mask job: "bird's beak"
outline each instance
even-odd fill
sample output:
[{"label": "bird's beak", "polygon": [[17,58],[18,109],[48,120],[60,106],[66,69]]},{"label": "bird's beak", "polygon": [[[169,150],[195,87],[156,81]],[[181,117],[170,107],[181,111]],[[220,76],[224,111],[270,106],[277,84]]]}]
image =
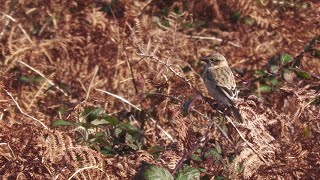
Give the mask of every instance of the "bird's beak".
[{"label": "bird's beak", "polygon": [[200,58],[199,60],[207,63],[207,58]]}]

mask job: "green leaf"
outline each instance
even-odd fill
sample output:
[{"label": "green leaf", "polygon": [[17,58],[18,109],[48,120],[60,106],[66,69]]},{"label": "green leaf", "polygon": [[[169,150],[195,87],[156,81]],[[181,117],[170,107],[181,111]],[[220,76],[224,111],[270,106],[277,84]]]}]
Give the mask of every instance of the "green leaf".
[{"label": "green leaf", "polygon": [[105,132],[98,132],[96,134],[95,132],[95,136],[98,138],[99,137],[105,138]]},{"label": "green leaf", "polygon": [[282,54],[281,55],[281,59],[280,57],[281,64],[286,64],[292,61],[293,59],[293,58],[290,54],[284,53]]},{"label": "green leaf", "polygon": [[109,124],[109,122],[108,122],[104,119],[96,119],[90,122],[91,124],[96,126],[105,124]]},{"label": "green leaf", "polygon": [[205,168],[201,167],[199,167],[198,170],[203,173],[207,172],[207,170]]},{"label": "green leaf", "polygon": [[51,126],[55,127],[62,126],[70,126],[75,125],[71,122],[60,119],[51,123]]},{"label": "green leaf", "polygon": [[227,179],[223,176],[215,176],[214,180],[224,180]]},{"label": "green leaf", "polygon": [[160,146],[152,146],[148,151],[149,153],[153,155],[158,154],[161,152],[162,152],[166,149]]},{"label": "green leaf", "polygon": [[218,153],[221,154],[222,152],[222,150],[220,145],[216,140],[215,145],[215,147]]},{"label": "green leaf", "polygon": [[249,16],[247,16],[243,18],[243,23],[246,25],[251,26],[255,24],[256,23],[255,19],[254,19]]},{"label": "green leaf", "polygon": [[205,159],[207,159],[211,157],[214,157],[216,160],[221,161],[223,158],[219,152],[218,153],[217,149],[211,149],[213,148],[209,149],[210,150],[206,151],[204,155]]},{"label": "green leaf", "polygon": [[272,92],[272,88],[270,86],[266,85],[262,85],[260,88],[260,92],[265,93],[271,93]]},{"label": "green leaf", "polygon": [[136,179],[147,180],[174,180],[174,178],[166,168],[161,167],[154,165],[143,165],[145,166],[141,168],[137,174],[138,175],[134,178]]},{"label": "green leaf", "polygon": [[101,149],[101,151],[100,152],[105,155],[108,156],[113,156],[115,153],[114,149],[109,145],[105,146]]},{"label": "green leaf", "polygon": [[267,73],[263,70],[256,70],[255,73],[258,77],[261,77],[267,75]]},{"label": "green leaf", "polygon": [[131,147],[131,149],[135,150],[133,151],[138,151],[140,149],[138,145],[131,143],[126,144],[130,147]]},{"label": "green leaf", "polygon": [[118,125],[118,127],[125,131],[127,133],[138,138],[137,136],[140,136],[142,133],[143,132],[139,129],[129,124],[125,123],[120,123],[122,124]]},{"label": "green leaf", "polygon": [[164,19],[164,20],[161,21],[161,24],[166,27],[170,27],[170,23],[169,20]]},{"label": "green leaf", "polygon": [[119,135],[124,131],[120,128],[115,128],[114,133],[115,136],[118,137],[119,137]]},{"label": "green leaf", "polygon": [[242,163],[240,164],[239,165],[237,169],[238,173],[242,173],[244,171],[244,167]]},{"label": "green leaf", "polygon": [[197,155],[193,154],[191,155],[191,159],[195,161],[199,161],[199,162],[203,160]]},{"label": "green leaf", "polygon": [[182,170],[179,171],[176,177],[176,180],[200,180],[200,171],[198,169],[188,166],[186,167]]},{"label": "green leaf", "polygon": [[65,107],[61,107],[58,109],[58,113],[62,114],[66,112],[67,112],[67,108]]},{"label": "green leaf", "polygon": [[45,79],[41,76],[37,76],[32,80],[37,83],[42,83]]},{"label": "green leaf", "polygon": [[190,22],[186,22],[182,25],[183,27],[183,29],[189,29],[193,28],[193,24]]},{"label": "green leaf", "polygon": [[231,16],[231,20],[233,23],[237,23],[235,22],[239,21],[240,18],[242,14],[241,11],[236,11],[232,13]]},{"label": "green leaf", "polygon": [[28,82],[31,82],[31,79],[30,78],[25,76],[21,76],[20,78],[19,76],[19,81],[26,82],[24,83]]},{"label": "green leaf", "polygon": [[278,73],[279,69],[280,69],[279,66],[275,65],[270,65],[272,66],[269,66],[268,70],[271,74],[275,74]]},{"label": "green leaf", "polygon": [[296,70],[295,72],[296,74],[299,78],[308,80],[311,79],[311,75],[307,72],[300,70]]},{"label": "green leaf", "polygon": [[81,114],[85,117],[86,117],[89,122],[90,122],[100,117],[101,113],[103,112],[103,108],[99,107],[95,108],[96,107],[87,107],[83,110],[85,111]]},{"label": "green leaf", "polygon": [[121,122],[116,118],[112,116],[107,116],[103,118],[105,119],[103,120],[105,120],[111,124],[111,125],[115,126],[120,124]]},{"label": "green leaf", "polygon": [[278,78],[273,77],[269,79],[269,82],[274,86],[276,86],[280,84],[282,82],[277,79]]}]

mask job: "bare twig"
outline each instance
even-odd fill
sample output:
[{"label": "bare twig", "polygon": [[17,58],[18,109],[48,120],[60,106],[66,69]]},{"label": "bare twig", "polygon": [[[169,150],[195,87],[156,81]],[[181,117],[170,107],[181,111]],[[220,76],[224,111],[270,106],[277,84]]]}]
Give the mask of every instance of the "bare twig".
[{"label": "bare twig", "polygon": [[135,105],[130,102],[126,99],[120,96],[109,92],[101,89],[94,89],[97,91],[105,93],[114,97],[122,101],[136,109],[136,110],[141,111],[141,109]]},{"label": "bare twig", "polygon": [[157,128],[161,130],[172,142],[176,142],[175,141],[172,136],[161,127],[157,122],[155,122],[157,121],[152,118],[150,118],[152,122],[156,124]]},{"label": "bare twig", "polygon": [[[215,37],[211,37],[199,36],[195,36],[191,35],[193,36],[187,36],[187,37],[196,39],[205,40],[212,40],[220,43],[224,41],[223,39]],[[225,41],[228,43],[231,45],[232,45],[239,48],[242,46],[237,43],[230,41]]]},{"label": "bare twig", "polygon": [[[35,44],[32,40],[28,33],[27,32],[23,27],[16,19],[9,15],[4,13],[1,13],[6,17],[16,23],[19,28],[23,33],[30,43],[33,45]],[[39,46],[39,47],[43,52],[48,59],[51,63],[54,63],[50,56],[49,55],[49,54],[45,48],[41,46]]]},{"label": "bare twig", "polygon": [[212,122],[220,131],[228,141],[232,144],[234,144],[232,140],[229,138],[227,134],[217,122],[215,122],[215,120],[210,119],[210,118],[196,110],[197,109],[192,108],[191,110],[195,112],[204,118],[210,121],[212,121]]},{"label": "bare twig", "polygon": [[132,15],[136,17],[141,15],[143,12],[143,10],[154,0],[149,0],[146,2],[141,6],[140,5],[140,10],[138,14]]},{"label": "bare twig", "polygon": [[[5,22],[5,23],[3,27],[3,29],[0,34],[0,40],[1,40],[6,30],[10,23],[10,18],[8,18]],[[6,14],[2,13],[2,14],[6,16]]]},{"label": "bare twig", "polygon": [[[144,57],[150,58],[161,64],[163,64],[165,66],[173,73],[178,77],[184,81],[186,83],[202,97],[205,99],[207,99],[202,94],[194,85],[190,83],[189,79],[180,75],[180,73],[176,72],[171,66],[169,63],[165,62],[164,62],[157,57],[153,56],[140,54],[142,56],[146,56]],[[228,136],[219,125],[215,122],[214,123],[225,137],[227,138],[229,142],[233,144],[233,143]],[[199,112],[193,108],[192,109],[192,110],[201,116],[211,121],[211,119]],[[176,98],[175,98],[176,100],[178,99]],[[180,99],[179,101],[181,101]]]},{"label": "bare twig", "polygon": [[233,122],[228,116],[225,116],[226,118],[232,125],[236,130],[243,141],[254,151],[263,162],[267,164],[267,161],[263,158],[264,157],[260,155],[257,150],[253,147],[249,141],[247,141],[240,131]]},{"label": "bare twig", "polygon": [[25,35],[30,43],[33,44],[33,42],[29,35],[28,34],[25,30],[21,25],[21,24],[18,23],[18,21],[10,15],[6,14],[2,12],[1,12],[3,15],[12,21],[16,23],[17,23],[19,24],[17,24],[20,29]]},{"label": "bare twig", "polygon": [[135,78],[133,69],[131,64],[129,60],[129,58],[126,52],[126,48],[124,42],[122,42],[123,46],[123,50],[126,60],[127,64],[129,68],[132,79],[132,83],[133,83],[136,94],[140,93],[139,92],[137,86],[137,84]]},{"label": "bare twig", "polygon": [[167,67],[173,74],[181,79],[185,82],[194,90],[203,97],[202,93],[192,84],[190,82],[188,78],[187,80],[187,78],[180,75],[180,73],[175,71],[171,66],[172,65],[167,62],[169,61],[165,62],[163,61],[157,57],[153,55],[148,55],[140,54],[138,55],[143,56],[151,59],[158,63],[159,63]]},{"label": "bare twig", "polygon": [[91,80],[87,91],[86,90],[87,93],[86,94],[85,101],[87,101],[87,99],[88,99],[90,95],[91,89],[93,85],[94,80],[99,69],[99,66],[96,66],[95,69],[93,76]]},{"label": "bare twig", "polygon": [[[122,101],[136,109],[136,110],[141,111],[143,111],[140,108],[130,102],[124,98],[120,96],[109,92],[101,89],[95,89],[96,91],[103,92],[116,98]],[[156,124],[157,128],[159,128],[171,141],[175,142],[175,141],[170,134],[163,129],[163,128],[158,125],[154,119],[150,118],[152,122]]]},{"label": "bare twig", "polygon": [[45,82],[43,82],[41,86],[30,102],[27,106],[26,110],[28,111],[33,105],[36,100],[39,95],[40,97],[41,92],[43,92],[43,89],[46,87],[47,83]]},{"label": "bare twig", "polygon": [[[228,136],[227,134],[218,123],[214,122],[216,121],[209,118],[209,117],[203,114],[194,108],[192,106],[191,111],[192,111],[204,118],[210,121],[212,121],[213,125],[215,125],[220,131],[227,140],[232,144],[234,144]],[[168,95],[159,93],[145,93],[143,94],[150,95],[155,95],[167,97],[177,101],[180,103],[183,103],[183,101],[173,96]]]},{"label": "bare twig", "polygon": [[4,91],[9,95],[16,105],[19,111],[24,115],[40,123],[44,128],[49,130],[49,129],[44,123],[30,115],[29,115],[22,110],[17,102],[10,93],[6,90]]},{"label": "bare twig", "polygon": [[89,166],[81,168],[80,168],[75,171],[68,179],[69,180],[73,179],[74,175],[75,176],[82,171],[90,169],[97,169],[105,174],[108,178],[106,179],[109,179],[109,176],[102,170],[104,169],[102,169],[98,166]]},{"label": "bare twig", "polygon": [[0,145],[7,145],[9,149],[10,150],[13,157],[15,158],[16,157],[12,149],[9,144],[10,143],[0,143]]},{"label": "bare twig", "polygon": [[215,124],[213,120],[212,122],[208,128],[208,129],[206,133],[205,138],[202,140],[201,140],[185,153],[184,155],[178,163],[172,173],[173,174],[175,174],[180,168],[186,159],[191,156],[193,152],[201,146],[206,144],[209,141],[210,137],[209,139],[209,135],[211,131],[211,130]]},{"label": "bare twig", "polygon": [[56,85],[41,72],[33,67],[24,62],[20,60],[18,62],[27,67],[38,74],[45,79],[48,83],[54,87],[55,87],[66,96],[68,96],[68,94],[62,89],[58,86]]}]

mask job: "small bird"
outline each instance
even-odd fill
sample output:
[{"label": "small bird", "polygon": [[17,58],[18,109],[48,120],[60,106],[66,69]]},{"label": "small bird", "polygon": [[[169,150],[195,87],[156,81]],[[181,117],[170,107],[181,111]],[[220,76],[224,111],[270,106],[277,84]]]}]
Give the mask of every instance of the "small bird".
[{"label": "small bird", "polygon": [[206,86],[210,95],[223,105],[229,107],[231,107],[233,111],[239,120],[242,123],[242,118],[240,114],[238,109],[234,106],[237,101],[238,97],[238,90],[236,89],[236,85],[234,76],[230,68],[226,59],[222,54],[218,53],[213,54],[199,60],[206,62],[206,65],[203,77]]}]

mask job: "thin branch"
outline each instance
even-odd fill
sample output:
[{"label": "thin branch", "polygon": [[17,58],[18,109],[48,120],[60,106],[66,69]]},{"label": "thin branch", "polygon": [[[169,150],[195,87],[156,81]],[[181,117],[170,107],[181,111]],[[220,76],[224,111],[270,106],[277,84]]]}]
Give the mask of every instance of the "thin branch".
[{"label": "thin branch", "polygon": [[122,44],[123,46],[123,50],[126,60],[127,64],[129,68],[132,79],[132,83],[133,83],[136,94],[140,93],[139,92],[137,87],[137,83],[135,78],[133,69],[131,64],[129,60],[129,58],[126,52],[126,48],[123,40]]},{"label": "thin branch", "polygon": [[6,14],[2,12],[1,12],[3,15],[12,21],[16,23],[17,23],[17,24],[20,29],[25,35],[30,43],[33,44],[33,41],[32,40],[25,30],[21,25],[22,24],[18,23],[18,21],[10,15]]},{"label": "thin branch", "polygon": [[[204,118],[208,120],[208,121],[212,121],[213,125],[215,125],[220,131],[227,140],[232,144],[234,144],[230,138],[229,138],[227,134],[218,123],[215,122],[215,120],[211,119],[197,110],[193,107],[192,106],[191,111],[192,111]],[[159,93],[144,93],[144,95],[155,95],[167,97],[177,101],[180,103],[183,103],[183,101],[173,96],[168,95]]]},{"label": "thin branch", "polygon": [[141,109],[135,105],[130,102],[126,99],[120,96],[109,92],[101,89],[97,89],[97,88],[94,90],[105,93],[114,97],[122,101],[136,109],[136,110],[141,111]]},{"label": "thin branch", "polygon": [[207,131],[204,139],[199,141],[199,142],[190,149],[189,149],[187,153],[185,153],[183,157],[180,160],[173,171],[172,174],[175,174],[180,168],[187,158],[190,157],[195,150],[204,145],[208,142],[210,138],[209,139],[209,135],[211,131],[211,130],[215,124],[213,120],[212,122],[208,128],[208,130]]},{"label": "thin branch", "polygon": [[267,164],[267,161],[263,158],[264,157],[260,155],[257,150],[253,147],[249,141],[247,141],[240,131],[233,122],[228,116],[225,116],[226,118],[232,125],[236,130],[239,135],[244,142],[252,149],[265,164]]},{"label": "thin branch", "polygon": [[88,98],[89,98],[91,90],[93,83],[94,80],[99,69],[99,66],[96,66],[95,69],[93,76],[91,80],[87,91],[85,92],[87,92],[86,95],[85,100],[86,102]]},{"label": "thin branch", "polygon": [[210,119],[210,118],[196,110],[197,109],[191,108],[191,110],[195,112],[204,118],[205,118],[210,121],[212,121],[212,122],[220,131],[228,141],[232,144],[234,144],[232,140],[229,138],[227,134],[217,122],[215,122],[215,120]]},{"label": "thin branch", "polygon": [[0,145],[7,145],[9,149],[10,150],[12,155],[13,155],[14,158],[16,158],[15,154],[14,153],[9,144],[10,143],[0,143]]},{"label": "thin branch", "polygon": [[90,169],[97,169],[104,173],[109,179],[109,176],[100,168],[98,167],[100,166],[86,166],[88,167],[84,167],[76,170],[77,171],[73,173],[68,179],[69,180],[73,179],[74,175],[75,176],[82,171]]},{"label": "thin branch", "polygon": [[18,62],[27,67],[38,74],[45,79],[48,83],[54,87],[55,87],[60,91],[66,96],[68,96],[68,94],[62,89],[58,86],[56,85],[41,72],[40,71],[36,69],[24,62],[20,60]]},{"label": "thin branch", "polygon": [[36,100],[39,95],[40,97],[40,93],[43,93],[43,89],[46,87],[47,83],[45,82],[43,82],[41,86],[37,92],[34,96],[31,101],[27,106],[26,110],[28,111],[33,105],[33,104]]},{"label": "thin branch", "polygon": [[[8,18],[5,22],[3,29],[0,34],[0,40],[1,40],[6,30],[10,23],[10,18]],[[2,14],[6,16],[6,14],[2,13]]]},{"label": "thin branch", "polygon": [[24,115],[40,123],[44,128],[49,130],[49,128],[43,123],[39,120],[30,115],[29,115],[22,110],[17,102],[10,93],[6,90],[4,91],[9,95],[16,105],[19,111]]},{"label": "thin branch", "polygon": [[[150,58],[161,64],[163,64],[165,66],[173,73],[178,77],[184,81],[186,83],[202,97],[205,99],[206,99],[206,97],[202,95],[202,94],[194,85],[190,83],[189,79],[186,78],[180,75],[180,73],[176,72],[171,66],[171,65],[166,62],[164,62],[158,58],[154,56],[139,54],[142,56],[146,56],[144,57]],[[215,122],[214,123],[225,137],[227,138],[229,142],[233,144],[233,143],[228,136],[219,125]],[[211,121],[212,120],[208,117],[197,111],[196,109],[192,108],[192,110],[201,116]],[[175,98],[176,100],[178,99],[176,98]],[[177,100],[180,101],[182,100]]]},{"label": "thin branch", "polygon": [[193,89],[199,94],[203,97],[202,93],[192,84],[190,83],[189,79],[186,78],[180,75],[180,73],[175,71],[168,62],[165,62],[160,59],[157,57],[153,55],[138,54],[141,56],[145,57],[150,58],[156,62],[161,64],[165,66],[174,74],[185,82]]},{"label": "thin branch", "polygon": [[[210,37],[200,36],[196,36],[190,35],[186,37],[197,39],[204,40],[211,40],[221,43],[224,41],[223,39],[215,37]],[[228,43],[231,45],[232,45],[239,48],[242,46],[237,43],[230,41],[225,41]]]},{"label": "thin branch", "polygon": [[150,118],[152,122],[156,124],[157,128],[161,130],[172,142],[176,142],[175,141],[172,136],[161,127],[157,122],[155,122],[157,121],[152,118]]},{"label": "thin branch", "polygon": [[[134,108],[139,111],[143,111],[140,108],[130,102],[124,98],[120,96],[109,92],[101,89],[95,89],[96,91],[103,92],[116,98],[126,103]],[[167,132],[161,127],[157,124],[155,120],[151,118],[152,122],[156,124],[157,128],[159,128],[171,141],[175,142],[175,141],[169,133]]]}]

